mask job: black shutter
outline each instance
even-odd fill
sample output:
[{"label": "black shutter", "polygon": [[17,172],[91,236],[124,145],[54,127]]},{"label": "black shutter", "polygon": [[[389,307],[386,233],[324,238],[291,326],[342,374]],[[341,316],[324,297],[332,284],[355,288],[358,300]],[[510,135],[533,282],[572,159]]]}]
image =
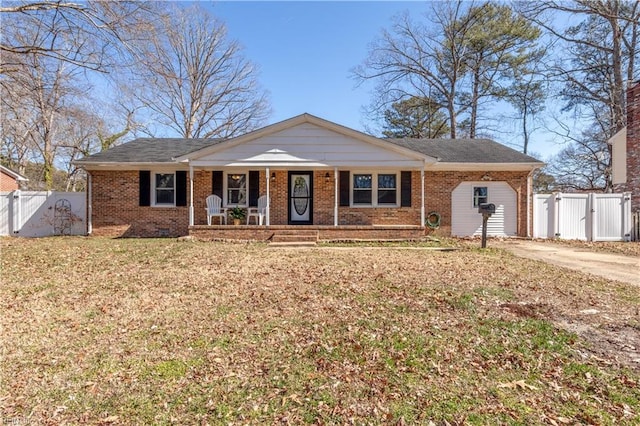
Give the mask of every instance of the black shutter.
[{"label": "black shutter", "polygon": [[411,207],[412,203],[411,197],[412,193],[412,171],[401,171],[401,207]]},{"label": "black shutter", "polygon": [[339,199],[339,206],[350,206],[350,171],[339,171],[339,192],[340,190]]},{"label": "black shutter", "polygon": [[212,194],[215,195],[220,196],[218,197],[223,198],[223,172],[221,171],[213,171],[212,174]]},{"label": "black shutter", "polygon": [[176,181],[175,179],[176,186],[176,190],[175,197],[176,206],[187,206],[187,171],[176,171]]},{"label": "black shutter", "polygon": [[151,178],[150,171],[141,170],[139,173],[139,206],[150,206],[150,196]]},{"label": "black shutter", "polygon": [[249,206],[257,206],[257,202],[259,197],[259,171],[249,171],[249,183],[248,181],[249,187]]}]

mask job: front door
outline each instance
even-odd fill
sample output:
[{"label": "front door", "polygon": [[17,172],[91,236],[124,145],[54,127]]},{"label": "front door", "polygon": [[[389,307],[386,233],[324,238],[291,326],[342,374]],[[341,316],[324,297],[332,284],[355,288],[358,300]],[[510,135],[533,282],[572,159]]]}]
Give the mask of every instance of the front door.
[{"label": "front door", "polygon": [[288,220],[289,224],[312,224],[313,219],[312,215],[313,207],[313,172],[289,172],[288,177],[288,183],[289,191],[288,195],[289,199]]}]

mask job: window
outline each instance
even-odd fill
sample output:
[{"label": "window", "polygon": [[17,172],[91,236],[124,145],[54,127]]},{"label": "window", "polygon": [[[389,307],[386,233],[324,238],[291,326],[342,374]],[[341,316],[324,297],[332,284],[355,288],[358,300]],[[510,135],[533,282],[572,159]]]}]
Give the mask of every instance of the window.
[{"label": "window", "polygon": [[154,196],[155,194],[154,203],[156,205],[168,205],[172,206],[175,205],[175,175],[172,173],[156,173],[154,183]]},{"label": "window", "polygon": [[227,197],[226,201],[227,205],[242,206],[247,206],[247,174],[243,173],[234,173],[232,174],[227,174],[227,178],[226,182],[227,186]]},{"label": "window", "polygon": [[378,174],[378,204],[390,204],[395,205],[397,201],[397,197],[396,174]]},{"label": "window", "polygon": [[353,174],[353,204],[365,204],[370,205],[372,202],[372,174]]},{"label": "window", "polygon": [[473,207],[479,207],[480,204],[489,202],[488,201],[488,188],[486,187],[473,187]]},{"label": "window", "polygon": [[384,174],[379,174],[372,173],[368,174],[353,174],[352,199],[352,205],[380,206],[395,206],[398,204],[397,175],[388,173]]}]

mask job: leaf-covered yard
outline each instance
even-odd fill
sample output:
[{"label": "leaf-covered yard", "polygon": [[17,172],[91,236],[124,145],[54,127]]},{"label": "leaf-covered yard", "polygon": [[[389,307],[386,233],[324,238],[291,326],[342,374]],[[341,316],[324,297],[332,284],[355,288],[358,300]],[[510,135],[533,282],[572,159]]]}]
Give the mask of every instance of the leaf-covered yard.
[{"label": "leaf-covered yard", "polygon": [[[634,358],[640,348],[640,294],[638,288],[510,256],[502,250],[464,247],[457,251],[410,250],[402,247],[321,247],[310,249],[270,249],[262,245],[165,240],[112,240],[96,238],[53,238],[45,239],[2,239],[0,400],[1,420],[39,424],[303,424],[638,424],[640,420],[640,364]],[[610,345],[589,336],[613,335]]]}]

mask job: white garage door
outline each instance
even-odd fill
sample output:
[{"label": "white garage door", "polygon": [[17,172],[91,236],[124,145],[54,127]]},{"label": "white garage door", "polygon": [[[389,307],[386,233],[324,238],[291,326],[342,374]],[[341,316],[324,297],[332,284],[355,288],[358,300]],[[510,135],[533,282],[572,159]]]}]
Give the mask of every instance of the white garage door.
[{"label": "white garage door", "polygon": [[491,236],[517,236],[517,216],[516,193],[506,182],[463,182],[452,192],[452,236],[478,236],[482,234],[482,216],[478,211],[477,203],[487,202],[495,204],[497,212],[488,219],[487,234]]}]

